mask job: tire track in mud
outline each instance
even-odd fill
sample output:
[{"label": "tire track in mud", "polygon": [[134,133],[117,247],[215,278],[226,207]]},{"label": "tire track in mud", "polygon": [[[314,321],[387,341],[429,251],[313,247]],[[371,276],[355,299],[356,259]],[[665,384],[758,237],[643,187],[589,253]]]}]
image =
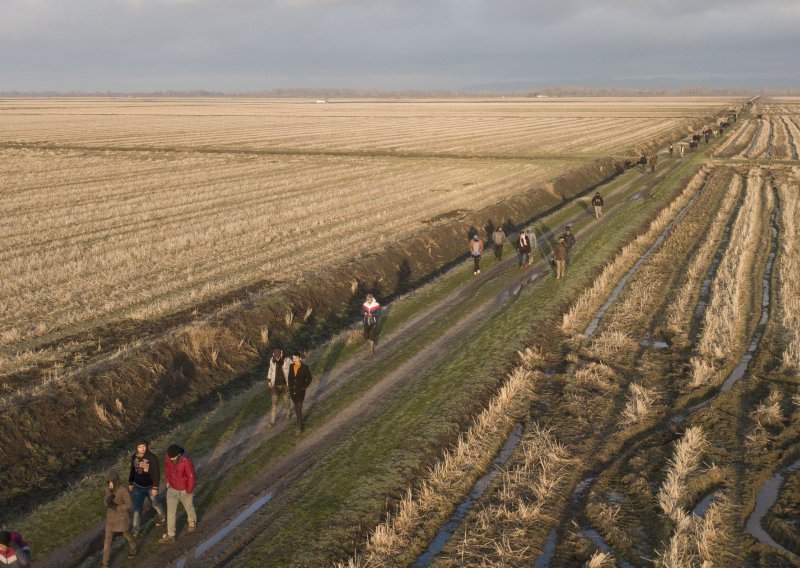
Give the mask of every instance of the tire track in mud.
[{"label": "tire track in mud", "polygon": [[[751,339],[750,345],[742,356],[740,362],[728,376],[718,391],[703,401],[671,417],[666,417],[658,423],[626,442],[613,460],[600,464],[587,476],[578,483],[570,501],[570,509],[577,511],[578,516],[587,520],[585,499],[592,487],[599,479],[603,472],[629,460],[634,453],[652,444],[651,439],[661,433],[667,428],[675,433],[677,428],[696,412],[710,404],[744,377],[750,362],[756,354],[770,317],[771,296],[770,291],[778,245],[778,232],[776,223],[779,211],[777,192],[773,186],[772,190],[776,200],[770,216],[770,251],[762,275],[762,287],[761,314]],[[599,533],[586,523],[582,523],[581,533],[601,550],[614,555],[620,566],[631,566],[604,541]],[[716,488],[694,508],[694,512],[704,514],[717,494]],[[551,559],[557,545],[557,536],[552,536],[555,542],[549,550]],[[550,559],[535,564],[539,568],[548,568]],[[557,535],[559,530],[554,528],[550,535]],[[771,495],[770,488],[765,490],[765,495]],[[568,515],[564,518],[568,521],[572,516]],[[651,563],[652,559],[647,559],[646,563]],[[800,460],[796,465],[800,469]]]},{"label": "tire track in mud", "polygon": [[788,144],[790,148],[792,159],[796,160],[800,159],[798,155],[798,151],[796,143],[792,133],[792,130],[789,125],[789,119],[785,116],[781,116],[782,120],[784,124],[786,132]]},{"label": "tire track in mud", "polygon": [[[711,293],[711,286],[723,257],[728,248],[730,241],[733,223],[728,222],[723,230],[723,235],[719,246],[715,252],[705,276],[701,284],[700,293],[697,306],[693,314],[689,329],[689,336],[693,344],[695,344],[702,330],[703,316],[710,301]],[[744,201],[745,189],[747,188],[742,183],[737,201],[730,215],[729,219],[735,219]]]},{"label": "tire track in mud", "polygon": [[[763,544],[789,556],[800,562],[800,556],[780,544],[774,540],[762,523],[764,518],[777,501],[781,489],[788,476],[792,473],[800,469],[800,459],[793,463],[780,469],[765,481],[757,493],[754,509],[748,517],[745,527],[748,533]],[[772,188],[775,200],[775,207],[770,220],[772,235],[772,239],[768,261],[768,267],[771,269],[777,254],[778,243],[777,242],[778,232],[775,220],[780,210],[780,196],[774,184]],[[766,312],[770,307],[769,287],[770,281],[765,277],[763,284],[765,288],[765,298],[762,302],[762,313],[757,334],[759,342],[765,331],[767,321]],[[753,357],[754,351],[753,346],[756,342],[755,338],[748,351],[750,356],[748,359],[743,358],[736,370],[740,370],[743,365],[748,364]]]}]

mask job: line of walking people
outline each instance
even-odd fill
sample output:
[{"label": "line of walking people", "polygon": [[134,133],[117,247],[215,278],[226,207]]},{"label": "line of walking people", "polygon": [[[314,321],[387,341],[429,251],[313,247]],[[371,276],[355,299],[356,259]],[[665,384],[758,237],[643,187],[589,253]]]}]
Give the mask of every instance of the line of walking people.
[{"label": "line of walking people", "polygon": [[[555,269],[555,278],[560,279],[565,276],[569,258],[569,253],[576,241],[570,225],[566,225],[564,232],[559,236],[549,259],[551,264]],[[529,268],[533,263],[533,253],[539,249],[538,240],[534,231],[529,227],[518,232],[514,245],[517,252],[519,269]],[[473,234],[468,247],[469,256],[473,261],[473,275],[480,275],[480,263],[483,251],[483,243],[477,234]],[[497,262],[502,261],[503,251],[508,238],[502,227],[498,227],[491,233],[491,239],[494,257]],[[592,199],[595,215],[598,220],[601,216],[604,202],[598,191]]]}]

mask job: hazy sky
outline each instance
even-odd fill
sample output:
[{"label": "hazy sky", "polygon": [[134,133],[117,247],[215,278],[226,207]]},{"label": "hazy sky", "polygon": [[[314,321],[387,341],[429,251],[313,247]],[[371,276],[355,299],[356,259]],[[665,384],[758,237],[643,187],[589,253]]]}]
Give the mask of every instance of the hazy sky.
[{"label": "hazy sky", "polygon": [[0,0],[0,90],[131,91],[208,89],[227,92],[299,87],[402,89],[454,89],[483,84],[559,84],[612,87],[690,86],[800,87],[800,0],[787,0],[147,0]]}]

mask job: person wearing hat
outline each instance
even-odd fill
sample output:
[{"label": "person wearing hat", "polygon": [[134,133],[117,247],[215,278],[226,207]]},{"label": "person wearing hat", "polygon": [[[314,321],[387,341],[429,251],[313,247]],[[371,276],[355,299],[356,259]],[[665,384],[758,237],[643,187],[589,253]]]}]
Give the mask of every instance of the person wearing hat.
[{"label": "person wearing hat", "polygon": [[292,364],[289,370],[289,374],[287,379],[289,391],[295,410],[297,421],[296,433],[301,433],[303,429],[302,417],[302,408],[306,390],[312,381],[312,377],[310,369],[302,360],[301,354],[296,350],[292,356]]},{"label": "person wearing hat", "polygon": [[129,514],[132,504],[129,490],[124,486],[118,473],[113,471],[107,479],[104,501],[106,508],[106,521],[102,562],[104,568],[109,566],[114,534],[120,532],[128,543],[129,547],[128,559],[135,557],[137,552],[135,540],[130,531],[131,522]]},{"label": "person wearing hat", "polygon": [[564,237],[563,236],[559,238],[552,255],[556,265],[556,279],[560,279],[564,277],[565,273],[568,253],[568,248]]},{"label": "person wearing hat", "polygon": [[136,450],[132,456],[128,484],[128,488],[132,495],[133,511],[132,532],[134,537],[138,536],[140,528],[143,507],[145,500],[149,498],[152,506],[158,516],[155,525],[159,526],[163,525],[165,518],[164,510],[158,500],[158,492],[160,481],[160,469],[158,460],[155,454],[149,450],[149,443],[144,440],[138,440]]},{"label": "person wearing hat", "polygon": [[604,201],[599,192],[596,193],[592,200],[592,204],[594,208],[596,219],[599,219],[602,215],[602,210],[604,203]]},{"label": "person wearing hat", "polygon": [[13,531],[4,530],[0,532],[0,564],[11,566],[26,567],[30,565],[30,549],[27,543],[23,539],[20,533]]},{"label": "person wearing hat", "polygon": [[268,365],[268,370],[267,377],[268,385],[271,390],[271,416],[270,425],[274,426],[276,422],[277,410],[282,406],[285,410],[285,417],[288,418],[290,414],[290,405],[289,401],[287,379],[291,363],[291,359],[284,354],[282,349],[276,347],[273,352]]},{"label": "person wearing hat", "polygon": [[362,307],[362,315],[364,339],[370,343],[370,352],[374,354],[377,335],[378,322],[382,312],[381,305],[377,302],[372,294],[368,294]]},{"label": "person wearing hat", "polygon": [[178,503],[182,504],[187,514],[188,519],[188,532],[195,532],[197,520],[193,500],[196,478],[194,467],[191,458],[185,455],[184,449],[174,444],[168,447],[165,462],[165,479],[167,487],[167,531],[158,542],[164,544],[174,543],[176,536],[176,519]]},{"label": "person wearing hat", "polygon": [[468,251],[474,262],[474,275],[480,274],[480,263],[481,257],[484,247],[483,243],[476,233],[469,242]]}]

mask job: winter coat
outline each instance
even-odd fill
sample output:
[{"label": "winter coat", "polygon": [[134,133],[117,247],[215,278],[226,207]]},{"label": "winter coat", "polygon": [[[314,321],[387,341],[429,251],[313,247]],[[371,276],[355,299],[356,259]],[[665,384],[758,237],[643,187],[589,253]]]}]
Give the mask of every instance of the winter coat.
[{"label": "winter coat", "polygon": [[173,463],[169,456],[165,456],[165,479],[168,487],[178,491],[185,491],[192,494],[195,488],[196,476],[194,467],[191,458],[185,455],[182,448],[177,461]]},{"label": "winter coat", "polygon": [[29,566],[30,549],[27,543],[24,541],[19,533],[13,531],[9,531],[11,539],[5,552],[0,552],[0,565],[7,565],[17,567],[25,567]]},{"label": "winter coat", "polygon": [[472,239],[469,243],[468,252],[473,256],[481,256],[483,252],[484,248],[483,242],[479,238],[479,240]]},{"label": "winter coat", "polygon": [[603,198],[599,195],[594,196],[594,197],[592,201],[592,205],[595,206],[603,206],[604,204]]},{"label": "winter coat", "polygon": [[[292,363],[291,358],[284,356],[280,361],[276,362],[274,357],[270,357],[267,376],[268,383],[271,388],[275,386],[277,378],[277,384],[280,386],[286,384],[286,380],[289,372],[289,368]],[[282,371],[282,377],[278,372],[279,364],[280,362],[280,368]]]},{"label": "winter coat", "polygon": [[494,231],[492,235],[493,244],[499,246],[505,244],[506,236],[503,230],[498,228],[498,229]]},{"label": "winter coat", "polygon": [[128,482],[144,488],[158,487],[160,483],[160,469],[157,457],[148,449],[143,456],[139,456],[135,452],[131,459],[130,472]]},{"label": "winter coat", "polygon": [[121,480],[118,474],[114,473],[108,481],[113,482],[113,489],[107,486],[105,492],[104,502],[107,510],[106,519],[106,531],[115,532],[123,532],[129,530],[131,523],[129,512],[132,506],[132,501],[128,488],[122,484]]},{"label": "winter coat", "polygon": [[530,241],[525,233],[520,233],[518,241],[519,252],[522,254],[527,254],[531,253],[531,245]]},{"label": "winter coat", "polygon": [[289,393],[293,400],[301,400],[304,398],[306,390],[311,383],[312,377],[309,366],[302,362],[301,361],[299,369],[295,372],[295,367],[293,363],[290,367],[288,379]]},{"label": "winter coat", "polygon": [[374,325],[382,313],[382,307],[377,301],[373,299],[372,302],[362,304],[362,318],[365,325]]},{"label": "winter coat", "polygon": [[564,242],[560,242],[556,244],[553,253],[553,259],[557,261],[561,260],[562,261],[567,261],[567,247]]},{"label": "winter coat", "polygon": [[576,239],[573,233],[569,232],[569,233],[565,232],[559,237],[564,239],[567,250],[571,249],[574,245],[576,241]]}]

